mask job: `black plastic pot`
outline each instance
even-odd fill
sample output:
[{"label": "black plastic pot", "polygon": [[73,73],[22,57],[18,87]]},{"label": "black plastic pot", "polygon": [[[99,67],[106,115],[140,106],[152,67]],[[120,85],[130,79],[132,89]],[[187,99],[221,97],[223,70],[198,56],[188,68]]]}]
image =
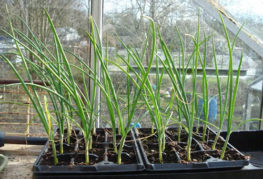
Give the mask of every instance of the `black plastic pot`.
[{"label": "black plastic pot", "polygon": [[[235,148],[230,144],[228,144],[228,150],[234,155],[238,155],[244,158],[240,160],[222,160],[220,159],[217,151],[209,150],[204,149],[203,145],[197,140],[201,138],[193,135],[193,137],[192,145],[195,145],[197,149],[191,153],[192,157],[195,156],[199,156],[203,155],[205,158],[203,162],[198,161],[190,162],[192,163],[186,161],[181,158],[179,152],[173,148],[174,152],[174,159],[168,158],[172,162],[166,163],[157,163],[159,162],[151,163],[146,154],[146,151],[144,147],[153,148],[154,144],[147,144],[143,142],[145,140],[137,140],[139,148],[142,153],[143,160],[147,171],[180,171],[209,170],[220,169],[237,168],[241,168],[249,164],[248,160],[245,159],[244,155]],[[139,132],[145,132],[151,134],[151,129],[141,128],[143,129],[135,129],[135,137],[140,138]],[[208,140],[212,135],[215,136],[215,134],[212,130],[208,128],[207,131],[207,142],[213,142]],[[182,146],[186,146],[186,143],[178,143],[174,141],[175,145]],[[177,128],[170,128],[169,131],[173,132],[173,129],[177,134]],[[167,138],[173,141],[171,138],[173,137],[166,133]],[[226,141],[222,137],[219,139],[222,142]],[[155,148],[158,148],[157,144],[155,144]],[[166,147],[168,143],[166,140]],[[182,150],[185,149],[181,146]],[[170,151],[172,149],[167,149]],[[166,153],[164,152],[163,156]]]},{"label": "black plastic pot", "polygon": [[[77,177],[79,175],[102,174],[120,173],[135,172],[139,172],[144,170],[144,165],[138,149],[137,144],[134,139],[134,135],[132,133],[127,137],[127,141],[125,145],[123,154],[122,159],[126,164],[117,165],[113,160],[111,156],[115,155],[112,150],[112,143],[110,135],[110,129],[97,129],[97,133],[101,134],[99,138],[94,138],[93,141],[94,151],[102,155],[90,152],[90,162],[94,161],[94,163],[90,165],[85,165],[84,162],[85,156],[81,149],[84,149],[83,137],[80,133],[76,136],[75,147],[72,146],[67,149],[65,144],[64,150],[64,154],[58,156],[58,161],[63,160],[64,163],[57,165],[51,165],[46,163],[45,161],[50,150],[49,143],[46,143],[44,147],[36,161],[33,168],[34,176],[35,178],[39,178],[47,176],[66,176],[73,175]],[[124,151],[133,151],[134,157]],[[74,147],[74,151],[70,149]],[[129,162],[130,159],[133,162]]]}]

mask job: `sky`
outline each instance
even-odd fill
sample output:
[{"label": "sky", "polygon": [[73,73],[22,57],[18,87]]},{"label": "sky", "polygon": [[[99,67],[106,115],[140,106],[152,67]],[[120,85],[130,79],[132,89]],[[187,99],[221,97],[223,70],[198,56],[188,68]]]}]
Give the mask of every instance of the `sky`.
[{"label": "sky", "polygon": [[[235,16],[247,16],[260,18],[261,16],[263,19],[263,0],[218,0],[218,2],[226,8],[229,12]],[[136,1],[134,0],[121,0],[123,1],[117,0],[107,0],[105,1],[104,2],[104,9],[105,13],[115,12],[119,12],[123,9],[121,8],[124,7],[130,6],[131,2],[133,3]]]},{"label": "sky", "polygon": [[218,2],[227,10],[232,14],[235,16],[239,16],[242,17],[246,16],[258,18],[262,18],[263,20],[263,0],[219,0]]},{"label": "sky", "polygon": [[135,3],[135,0],[105,0],[104,3],[104,12],[106,13],[117,12],[121,12],[122,10],[122,8],[130,7],[131,6],[131,2],[134,3]]},{"label": "sky", "polygon": [[240,22],[245,24],[245,28],[259,40],[263,43],[263,35],[262,31],[263,27],[260,28],[246,25],[247,21],[251,21],[251,19],[254,23],[263,24],[263,0],[218,0],[219,4],[220,4],[229,12],[230,12],[236,21]]}]

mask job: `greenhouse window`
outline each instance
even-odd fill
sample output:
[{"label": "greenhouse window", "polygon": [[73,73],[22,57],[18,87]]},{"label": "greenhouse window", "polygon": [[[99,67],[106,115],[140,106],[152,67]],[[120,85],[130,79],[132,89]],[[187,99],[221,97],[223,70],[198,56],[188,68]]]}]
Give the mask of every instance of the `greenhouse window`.
[{"label": "greenhouse window", "polygon": [[[263,77],[263,47],[260,30],[263,26],[263,15],[258,9],[263,7],[261,1],[255,0],[246,6],[247,1],[201,0],[125,0],[121,1],[113,0],[55,0],[1,0],[0,11],[0,130],[0,178],[18,177],[49,178],[61,177],[66,178],[82,177],[89,178],[157,177],[200,178],[204,177],[229,178],[261,178],[263,173],[262,144]],[[30,164],[25,164],[27,157]]]}]

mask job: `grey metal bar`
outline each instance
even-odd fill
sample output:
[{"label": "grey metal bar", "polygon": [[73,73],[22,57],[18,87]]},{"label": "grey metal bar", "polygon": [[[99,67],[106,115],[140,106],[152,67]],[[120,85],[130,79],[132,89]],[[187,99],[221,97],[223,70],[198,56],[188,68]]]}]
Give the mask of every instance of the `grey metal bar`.
[{"label": "grey metal bar", "polygon": [[[95,23],[96,23],[99,32],[97,33],[100,35],[100,39],[96,39],[99,40],[102,42],[102,27],[103,9],[103,0],[91,0],[91,14]],[[99,107],[95,110],[99,112],[100,110],[99,101],[100,103],[100,89],[98,88],[97,87],[96,94],[95,106],[97,106]],[[94,51],[92,46],[91,44],[90,65],[93,70],[94,68]],[[100,65],[98,62],[97,69],[97,73],[99,80],[100,78]],[[99,128],[100,120],[99,115],[96,116],[98,116],[96,122],[96,127]],[[91,80],[89,84],[90,86],[90,93],[92,93],[93,81]]]},{"label": "grey metal bar", "polygon": [[[263,113],[262,115],[263,111],[263,79],[262,81],[262,85],[261,98],[260,111],[260,113],[259,118],[262,119],[263,119]],[[260,130],[262,130],[263,128],[263,123],[261,120],[260,122]]]},{"label": "grey metal bar", "polygon": [[[206,68],[206,74],[210,76],[216,75],[216,70],[213,68]],[[228,69],[218,69],[219,75],[222,76],[227,76],[228,74]],[[247,74],[247,70],[241,70],[240,72],[240,76],[246,76]],[[197,71],[197,75],[202,75],[203,71],[202,68],[198,68]],[[156,67],[151,67],[150,74],[156,73]],[[186,69],[187,74],[191,74],[192,73],[192,69],[191,68],[187,68],[189,69]],[[112,72],[121,72],[121,70],[117,69],[113,69],[115,70],[109,70]],[[138,67],[134,66],[133,65],[133,69],[138,72],[139,71]],[[236,76],[237,72],[237,70],[233,70],[233,75]],[[160,74],[163,68],[161,67],[159,67],[159,70]],[[181,68],[177,68],[178,72],[179,71],[183,70]],[[146,71],[147,68],[148,67],[144,67]]]}]

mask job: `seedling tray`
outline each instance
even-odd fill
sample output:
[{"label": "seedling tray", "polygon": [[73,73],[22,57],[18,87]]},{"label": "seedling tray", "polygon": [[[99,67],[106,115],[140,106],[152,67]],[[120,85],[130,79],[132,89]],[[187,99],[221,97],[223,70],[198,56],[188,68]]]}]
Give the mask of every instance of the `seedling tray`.
[{"label": "seedling tray", "polygon": [[[250,178],[257,179],[261,179],[263,175],[263,167],[255,167],[251,164],[244,167],[240,169],[240,168],[211,169],[207,170],[202,169],[200,170],[194,170],[172,171],[156,171],[154,172],[150,170],[147,171],[137,172],[104,173],[89,173],[91,174],[83,173],[76,173],[72,172],[68,173],[59,173],[55,174],[51,172],[42,173],[38,173],[34,172],[34,178],[38,178],[49,179],[53,178],[57,179],[59,178],[63,179],[68,178],[90,178],[105,179],[103,178],[112,179],[135,179],[133,178],[140,179],[147,179],[145,178],[154,179],[165,179],[169,178],[186,179],[184,178],[191,179],[221,178],[228,179],[234,179],[232,178],[245,179]],[[232,143],[241,151],[247,153],[255,152],[262,153],[263,151],[262,139],[263,137],[263,131],[249,131],[247,132],[233,132],[230,139],[230,143]],[[225,136],[225,133],[222,133],[222,136]],[[249,142],[252,141],[253,143]]]},{"label": "seedling tray", "polygon": [[[85,155],[84,151],[85,147],[83,139],[83,135],[78,131],[74,131],[75,135],[71,137],[72,144],[67,145],[65,141],[64,150],[64,154],[58,155],[59,165],[52,165],[53,158],[49,143],[47,142],[33,166],[33,170],[35,178],[40,178],[44,176],[60,176],[74,174],[74,176],[92,174],[113,173],[138,172],[144,170],[143,162],[139,152],[137,144],[134,139],[134,136],[131,132],[127,137],[127,141],[124,147],[122,155],[122,160],[124,164],[119,165],[116,163],[117,155],[113,151],[112,139],[111,135],[112,133],[111,129],[97,129],[97,135],[93,137],[93,148],[90,152],[90,165],[87,165],[84,163],[85,159]],[[59,145],[57,145],[57,151],[59,151]],[[117,141],[120,140],[120,136],[118,136]]]},{"label": "seedling tray", "polygon": [[[188,162],[186,159],[186,147],[187,135],[185,131],[182,131],[181,136],[181,141],[178,143],[177,128],[170,128],[166,130],[166,148],[163,155],[164,163],[160,163],[157,159],[158,159],[158,149],[157,136],[152,134],[151,129],[147,128],[143,128],[139,129],[135,129],[135,135],[137,139],[138,145],[142,155],[145,165],[147,171],[182,171],[207,170],[220,169],[241,168],[249,164],[249,162],[243,154],[230,144],[228,144],[226,155],[227,160],[220,160],[220,150],[225,140],[221,136],[218,141],[221,146],[216,150],[211,150],[212,143],[214,138],[215,138],[215,134],[212,130],[208,128],[205,142],[201,142],[201,135],[194,135],[193,137],[191,157],[192,157],[192,162]],[[202,133],[202,129],[200,129],[200,134]]]},{"label": "seedling tray", "polygon": [[[230,139],[230,143],[232,144],[243,153],[250,156],[250,161],[249,161],[253,166],[263,168],[263,141],[262,143],[263,137],[263,132],[262,130],[260,131],[237,131],[232,133]],[[222,137],[226,137],[226,132],[222,132],[221,135]]]}]

